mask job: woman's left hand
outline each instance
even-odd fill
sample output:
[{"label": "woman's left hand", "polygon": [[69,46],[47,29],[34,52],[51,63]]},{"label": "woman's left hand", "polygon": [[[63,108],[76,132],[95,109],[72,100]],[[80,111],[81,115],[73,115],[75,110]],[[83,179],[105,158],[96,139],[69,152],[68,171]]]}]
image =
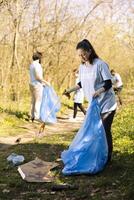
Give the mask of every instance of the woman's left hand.
[{"label": "woman's left hand", "polygon": [[99,96],[100,96],[101,93],[105,91],[105,89],[103,88],[99,88],[101,89],[96,90],[94,94],[93,93],[93,98],[95,98]]}]

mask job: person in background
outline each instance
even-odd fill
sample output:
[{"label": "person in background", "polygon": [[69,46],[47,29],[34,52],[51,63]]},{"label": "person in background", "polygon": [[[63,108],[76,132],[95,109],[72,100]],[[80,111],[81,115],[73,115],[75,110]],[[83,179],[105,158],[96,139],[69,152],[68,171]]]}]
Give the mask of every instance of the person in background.
[{"label": "person in background", "polygon": [[41,64],[42,53],[37,51],[38,52],[34,53],[32,57],[33,61],[30,66],[30,84],[29,82],[32,99],[31,112],[31,117],[32,123],[35,120],[39,120],[40,116],[40,108],[42,100],[43,89],[43,85],[49,85],[49,83],[43,79],[43,72]]},{"label": "person in background", "polygon": [[118,97],[120,105],[122,105],[122,103],[121,92],[123,87],[123,83],[121,77],[119,73],[116,73],[113,69],[111,70],[112,80],[113,88],[115,92]]},{"label": "person in background", "polygon": [[[84,95],[83,90],[81,87],[79,90],[75,91],[74,96],[74,108],[73,119],[71,120],[75,120],[76,118],[78,107],[79,107],[81,111],[82,111],[84,115],[86,115],[86,111],[83,106],[82,104],[84,100]],[[74,72],[76,79],[76,83],[75,81],[76,85],[79,81],[79,73],[78,69],[76,69],[72,72]]]}]

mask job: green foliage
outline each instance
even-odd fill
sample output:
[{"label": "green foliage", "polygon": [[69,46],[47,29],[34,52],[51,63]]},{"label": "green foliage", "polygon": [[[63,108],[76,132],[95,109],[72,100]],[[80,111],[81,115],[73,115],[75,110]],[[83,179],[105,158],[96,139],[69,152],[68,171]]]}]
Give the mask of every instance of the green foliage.
[{"label": "green foliage", "polygon": [[134,104],[131,104],[127,106],[126,105],[117,112],[116,117],[114,121],[113,128],[113,134],[115,150],[122,152],[134,153]]}]

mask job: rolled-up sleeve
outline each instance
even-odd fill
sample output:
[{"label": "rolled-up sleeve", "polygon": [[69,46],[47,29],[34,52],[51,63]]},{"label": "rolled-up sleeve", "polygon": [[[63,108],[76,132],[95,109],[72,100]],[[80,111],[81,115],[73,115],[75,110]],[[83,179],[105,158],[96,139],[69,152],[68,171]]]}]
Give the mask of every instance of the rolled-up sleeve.
[{"label": "rolled-up sleeve", "polygon": [[108,80],[112,80],[112,77],[110,72],[109,67],[104,61],[102,64],[101,62],[100,69],[100,70],[103,81]]}]

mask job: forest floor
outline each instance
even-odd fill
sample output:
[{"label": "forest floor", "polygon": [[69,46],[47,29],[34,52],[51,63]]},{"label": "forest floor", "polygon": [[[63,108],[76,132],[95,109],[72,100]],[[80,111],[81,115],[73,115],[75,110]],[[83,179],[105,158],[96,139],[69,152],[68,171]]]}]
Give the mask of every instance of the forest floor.
[{"label": "forest floor", "polygon": [[[133,91],[125,94],[123,100],[123,106],[119,108],[116,114],[113,125],[113,134],[114,148],[112,161],[101,173],[94,175],[64,176],[62,172],[63,165],[60,161],[59,167],[54,170],[53,173],[55,177],[54,181],[50,183],[30,183],[23,181],[17,170],[17,166],[13,166],[6,161],[7,157],[12,153],[22,154],[25,158],[25,163],[30,161],[38,157],[45,161],[56,161],[60,156],[62,151],[68,148],[68,146],[74,137],[81,125],[84,118],[82,114],[79,111],[77,121],[73,122],[68,119],[68,115],[71,116],[73,111],[70,109],[66,109],[66,112],[62,113],[58,116],[58,123],[52,126],[48,125],[46,126],[44,134],[42,137],[38,137],[39,123],[32,123],[23,119],[18,113],[5,111],[1,107],[0,114],[0,200],[31,200],[29,199],[37,200],[64,200],[62,199],[69,200],[110,200],[116,199],[125,200],[129,200],[133,199],[134,193],[134,175],[133,171],[134,167],[134,110]],[[75,190],[70,189],[58,191],[52,191],[52,186],[58,184],[68,184],[76,186]],[[19,144],[15,141],[19,138]]]}]

